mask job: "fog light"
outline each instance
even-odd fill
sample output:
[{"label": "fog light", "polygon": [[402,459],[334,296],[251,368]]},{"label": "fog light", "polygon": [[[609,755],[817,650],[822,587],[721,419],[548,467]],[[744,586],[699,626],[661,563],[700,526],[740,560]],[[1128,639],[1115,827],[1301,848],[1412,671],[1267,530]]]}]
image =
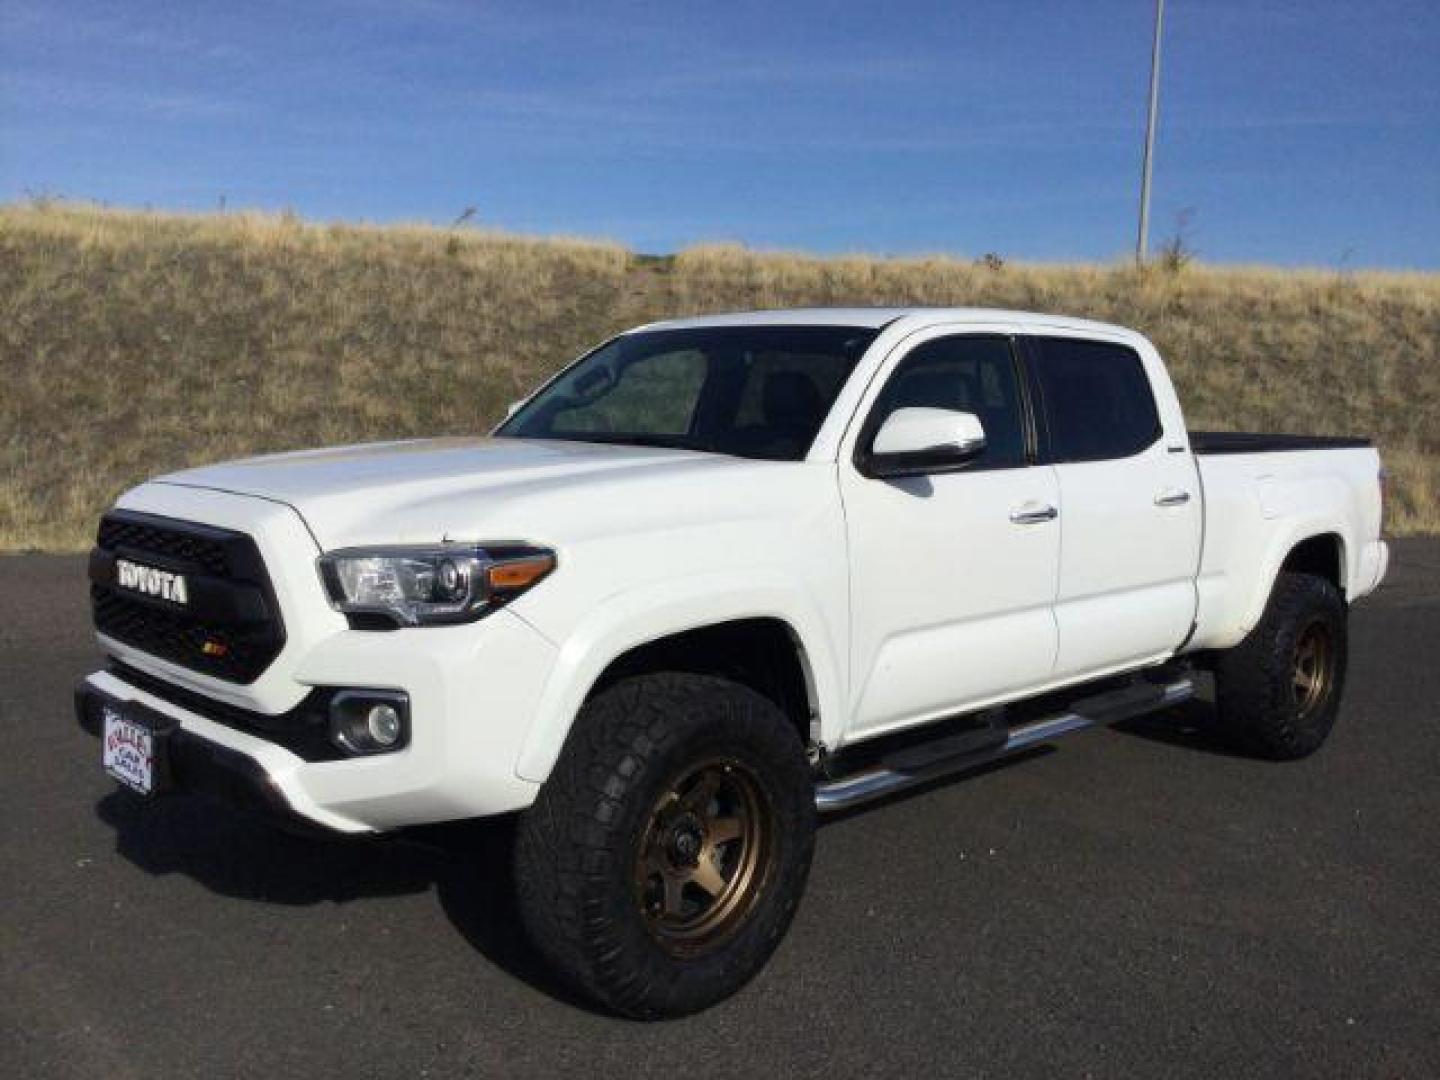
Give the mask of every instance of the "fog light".
[{"label": "fog light", "polygon": [[397,750],[407,745],[409,736],[409,716],[408,695],[398,691],[343,690],[334,695],[329,706],[329,735],[332,743],[349,755],[367,755]]},{"label": "fog light", "polygon": [[387,748],[392,747],[398,740],[401,733],[401,718],[398,712],[392,705],[383,703],[371,706],[367,713],[366,720],[368,733],[372,741],[379,746]]}]

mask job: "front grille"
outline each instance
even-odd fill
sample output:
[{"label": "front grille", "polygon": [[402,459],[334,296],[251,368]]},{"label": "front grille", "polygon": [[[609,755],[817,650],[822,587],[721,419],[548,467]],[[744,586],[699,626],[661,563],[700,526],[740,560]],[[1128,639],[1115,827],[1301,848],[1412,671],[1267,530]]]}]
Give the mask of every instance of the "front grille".
[{"label": "front grille", "polygon": [[[124,511],[113,511],[102,520],[91,565],[91,599],[95,626],[103,634],[152,655],[226,681],[249,684],[259,677],[281,651],[285,641],[284,627],[265,567],[254,541],[245,534],[204,525]],[[118,587],[113,570],[116,556],[187,577],[190,602],[184,607]]]},{"label": "front grille", "polygon": [[206,573],[223,578],[230,577],[231,568],[219,530],[207,529],[202,532],[182,530],[195,528],[179,522],[162,526],[152,523],[160,519],[141,520],[136,516],[116,514],[103,518],[98,531],[97,543],[102,549],[111,550],[126,547],[136,551],[161,555],[203,569]]}]

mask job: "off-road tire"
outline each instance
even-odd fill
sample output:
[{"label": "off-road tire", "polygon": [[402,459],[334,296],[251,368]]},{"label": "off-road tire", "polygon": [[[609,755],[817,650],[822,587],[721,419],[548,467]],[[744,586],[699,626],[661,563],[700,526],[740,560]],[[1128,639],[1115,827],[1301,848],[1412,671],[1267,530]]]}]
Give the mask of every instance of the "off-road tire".
[{"label": "off-road tire", "polygon": [[[1335,722],[1344,686],[1348,649],[1346,608],[1340,592],[1327,580],[1311,574],[1282,572],[1278,577],[1261,620],[1238,646],[1219,654],[1215,667],[1217,713],[1222,731],[1238,746],[1259,756],[1277,760],[1301,759],[1315,752],[1325,742]],[[1317,669],[1324,685],[1313,699],[1305,689],[1298,654],[1305,652],[1322,647],[1325,653]]]},{"label": "off-road tire", "polygon": [[[586,997],[619,1014],[646,1020],[696,1012],[736,992],[767,962],[792,920],[807,878],[814,845],[815,815],[812,775],[796,728],[771,701],[742,685],[711,676],[664,672],[627,678],[598,693],[583,707],[536,802],[521,816],[516,835],[515,876],[520,912],[535,946],[557,973]],[[652,920],[660,906],[643,900],[636,852],[653,850],[657,804],[678,806],[667,788],[688,769],[710,769],[709,762],[743,777],[769,821],[763,867],[756,872],[753,898],[717,940],[697,945],[660,938]]]}]

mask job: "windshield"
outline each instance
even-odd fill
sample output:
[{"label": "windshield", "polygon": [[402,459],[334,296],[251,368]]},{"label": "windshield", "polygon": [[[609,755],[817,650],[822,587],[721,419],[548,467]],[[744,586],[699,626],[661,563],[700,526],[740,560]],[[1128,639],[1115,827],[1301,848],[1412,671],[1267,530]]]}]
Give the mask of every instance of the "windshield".
[{"label": "windshield", "polygon": [[538,394],[496,431],[496,435],[671,447],[777,460],[801,461],[858,359],[879,332],[875,329],[833,326],[749,326],[639,332],[620,336],[585,357]]}]

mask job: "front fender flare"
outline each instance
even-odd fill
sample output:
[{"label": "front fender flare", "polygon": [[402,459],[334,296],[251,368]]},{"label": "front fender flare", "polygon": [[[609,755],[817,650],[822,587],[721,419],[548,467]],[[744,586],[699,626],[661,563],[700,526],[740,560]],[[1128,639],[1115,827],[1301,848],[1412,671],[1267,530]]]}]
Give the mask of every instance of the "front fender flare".
[{"label": "front fender flare", "polygon": [[548,777],[573,722],[593,686],[611,663],[635,647],[678,633],[747,618],[774,618],[788,625],[796,639],[824,739],[829,742],[840,725],[844,689],[840,645],[832,637],[817,605],[787,577],[754,570],[741,577],[732,573],[699,575],[650,584],[610,596],[559,643],[559,654],[545,686],[516,765],[516,774],[523,779],[541,783]]}]

